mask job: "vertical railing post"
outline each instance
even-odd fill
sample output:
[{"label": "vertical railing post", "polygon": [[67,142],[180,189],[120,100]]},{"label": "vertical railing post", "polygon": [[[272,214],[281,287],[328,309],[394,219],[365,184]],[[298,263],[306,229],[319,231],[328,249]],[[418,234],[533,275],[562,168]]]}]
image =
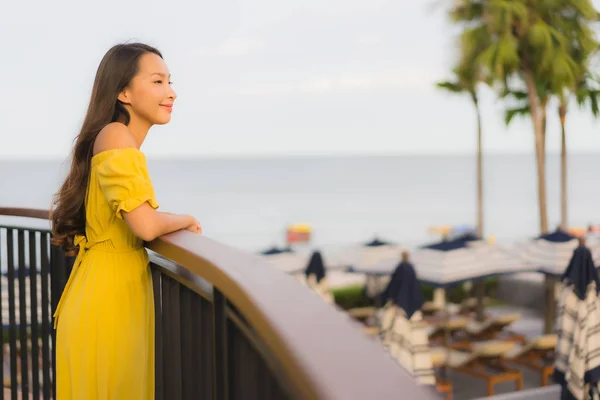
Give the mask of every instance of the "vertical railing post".
[{"label": "vertical railing post", "polygon": [[50,329],[52,341],[51,357],[52,371],[51,379],[52,383],[52,398],[56,398],[56,331],[53,327],[53,320],[52,316],[57,306],[65,286],[67,278],[70,272],[69,261],[64,252],[63,249],[55,245],[51,245],[50,272],[51,300]]},{"label": "vertical railing post", "polygon": [[228,373],[229,369],[227,364],[228,356],[228,351],[227,346],[228,342],[227,333],[227,301],[220,291],[215,288],[213,290],[213,301],[214,355],[215,386],[214,396],[215,400],[228,400]]},{"label": "vertical railing post", "polygon": [[50,233],[44,233],[41,237],[40,249],[41,253],[41,274],[40,278],[41,290],[41,305],[42,303],[41,315],[42,361],[42,379],[43,383],[42,390],[44,399],[50,399],[52,395],[51,390],[50,362],[51,358],[50,344],[51,336],[51,332],[53,329],[52,319],[50,311],[50,303],[49,296],[51,291],[49,282],[50,272],[50,253],[49,249],[50,243]]},{"label": "vertical railing post", "polygon": [[162,284],[162,279],[160,272],[153,268],[152,271],[155,312],[155,400],[165,400],[164,387],[164,354],[163,350],[164,346],[162,325],[163,323],[162,298],[162,292],[161,288]]}]

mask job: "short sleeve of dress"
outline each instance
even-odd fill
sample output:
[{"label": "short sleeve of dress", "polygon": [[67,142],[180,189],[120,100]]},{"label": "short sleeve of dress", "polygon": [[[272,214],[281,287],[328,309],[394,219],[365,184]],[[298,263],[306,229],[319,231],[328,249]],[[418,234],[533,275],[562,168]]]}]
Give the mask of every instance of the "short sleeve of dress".
[{"label": "short sleeve of dress", "polygon": [[146,202],[156,210],[159,206],[155,197],[154,191],[147,168],[145,156],[142,152],[135,148],[123,148],[125,149],[109,150],[112,153],[106,158],[101,161],[97,168],[97,178],[102,191],[108,202],[118,218],[123,219],[122,211],[129,212]]}]

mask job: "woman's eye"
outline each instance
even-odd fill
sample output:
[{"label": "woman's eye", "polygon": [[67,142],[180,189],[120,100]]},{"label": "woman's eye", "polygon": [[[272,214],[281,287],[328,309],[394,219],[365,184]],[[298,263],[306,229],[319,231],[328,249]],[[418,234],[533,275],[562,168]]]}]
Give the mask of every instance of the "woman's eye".
[{"label": "woman's eye", "polygon": [[169,85],[172,85],[173,83],[174,82],[169,82]]},{"label": "woman's eye", "polygon": [[158,80],[156,81],[155,82],[155,83],[162,84],[162,80]]}]

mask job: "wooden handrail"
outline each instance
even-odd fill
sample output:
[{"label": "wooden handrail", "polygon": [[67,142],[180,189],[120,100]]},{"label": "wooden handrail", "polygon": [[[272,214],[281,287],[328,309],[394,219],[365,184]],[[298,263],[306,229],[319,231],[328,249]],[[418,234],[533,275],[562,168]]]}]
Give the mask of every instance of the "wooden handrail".
[{"label": "wooden handrail", "polygon": [[0,216],[10,216],[31,218],[49,220],[50,214],[48,210],[35,209],[23,208],[16,208],[0,207]]},{"label": "wooden handrail", "polygon": [[[299,398],[306,399],[393,399],[397,398],[420,399],[435,398],[433,389],[419,387],[415,381],[378,343],[364,335],[349,316],[338,311],[301,285],[292,277],[270,266],[259,257],[222,244],[205,237],[185,231],[179,231],[161,237],[146,245],[149,249],[173,261],[194,274],[210,282],[230,301],[253,328],[260,339],[277,358]],[[0,215],[40,218],[48,218],[48,211],[11,208],[0,208]]]}]

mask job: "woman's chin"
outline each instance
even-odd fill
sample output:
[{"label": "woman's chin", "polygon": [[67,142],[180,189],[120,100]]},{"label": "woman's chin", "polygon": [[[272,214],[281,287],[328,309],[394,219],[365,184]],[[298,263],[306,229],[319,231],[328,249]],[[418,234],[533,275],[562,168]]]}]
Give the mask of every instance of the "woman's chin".
[{"label": "woman's chin", "polygon": [[170,122],[171,118],[170,114],[169,116],[161,116],[155,120],[154,124],[157,125],[164,125]]}]

